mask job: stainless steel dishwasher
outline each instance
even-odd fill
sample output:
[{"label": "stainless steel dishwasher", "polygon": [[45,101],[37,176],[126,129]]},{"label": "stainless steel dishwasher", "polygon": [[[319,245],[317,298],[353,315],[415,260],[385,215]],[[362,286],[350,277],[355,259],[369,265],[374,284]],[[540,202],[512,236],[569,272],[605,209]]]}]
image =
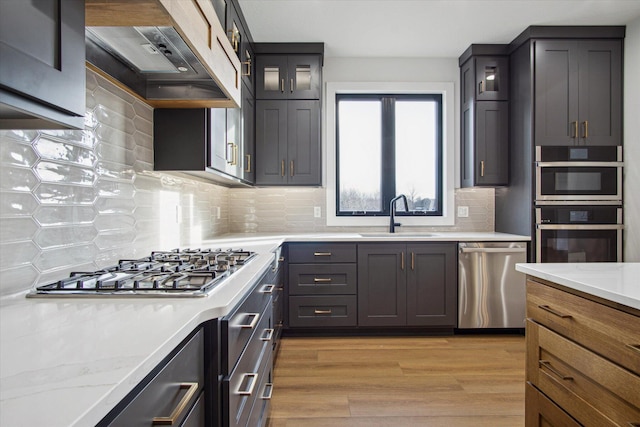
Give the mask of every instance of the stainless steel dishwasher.
[{"label": "stainless steel dishwasher", "polygon": [[527,242],[474,242],[466,243],[460,242],[459,246],[458,269],[459,278],[458,309],[458,328],[463,329],[486,328],[525,328],[525,275],[515,270],[515,264],[526,262]]}]

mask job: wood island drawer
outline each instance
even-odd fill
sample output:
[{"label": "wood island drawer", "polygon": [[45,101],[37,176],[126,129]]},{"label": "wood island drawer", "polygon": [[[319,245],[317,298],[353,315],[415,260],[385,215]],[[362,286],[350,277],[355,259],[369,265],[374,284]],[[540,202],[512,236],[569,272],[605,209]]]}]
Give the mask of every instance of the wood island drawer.
[{"label": "wood island drawer", "polygon": [[355,263],[357,259],[355,243],[293,243],[289,245],[289,263]]},{"label": "wood island drawer", "polygon": [[526,402],[525,423],[526,427],[582,427],[573,418],[533,386],[531,383],[527,382],[525,386],[525,398]]},{"label": "wood island drawer", "polygon": [[537,323],[527,319],[527,356],[526,375],[528,380],[553,401],[573,416],[578,422],[587,427],[624,426],[636,426],[640,420],[640,377]]},{"label": "wood island drawer", "polygon": [[527,283],[527,317],[572,340],[640,375],[640,317],[613,308],[563,291],[537,282],[529,279]]},{"label": "wood island drawer", "polygon": [[289,264],[289,293],[292,295],[311,295],[334,294],[356,294],[357,284],[357,264]]},{"label": "wood island drawer", "polygon": [[355,294],[347,296],[295,296],[289,297],[289,323],[291,327],[334,327],[338,326],[347,327],[355,327],[357,323],[357,302]]}]

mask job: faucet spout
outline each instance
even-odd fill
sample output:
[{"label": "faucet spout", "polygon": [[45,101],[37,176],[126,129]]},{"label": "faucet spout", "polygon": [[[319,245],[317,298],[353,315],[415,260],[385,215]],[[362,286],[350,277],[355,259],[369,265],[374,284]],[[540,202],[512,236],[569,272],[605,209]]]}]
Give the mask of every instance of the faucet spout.
[{"label": "faucet spout", "polygon": [[392,199],[390,202],[390,222],[389,233],[395,233],[395,226],[401,226],[401,223],[397,223],[395,220],[396,206],[396,202],[401,199],[403,200],[405,212],[409,211],[407,199],[404,194],[400,194]]}]

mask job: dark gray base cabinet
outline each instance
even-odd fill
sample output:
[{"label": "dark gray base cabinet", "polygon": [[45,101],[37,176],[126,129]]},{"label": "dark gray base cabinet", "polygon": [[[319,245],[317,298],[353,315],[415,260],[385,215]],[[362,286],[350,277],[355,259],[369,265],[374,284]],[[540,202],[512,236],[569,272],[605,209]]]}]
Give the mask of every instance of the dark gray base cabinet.
[{"label": "dark gray base cabinet", "polygon": [[414,326],[456,327],[457,279],[456,245],[452,243],[394,244],[358,244],[358,325],[364,327]]},{"label": "dark gray base cabinet", "polygon": [[623,78],[622,40],[568,40],[536,40],[534,46],[535,66],[535,145],[622,145],[622,84]]},{"label": "dark gray base cabinet", "polygon": [[85,0],[17,1],[6,1],[2,0],[0,17],[0,129],[82,129],[84,125],[86,90],[85,80],[86,72],[85,65],[84,14]]}]

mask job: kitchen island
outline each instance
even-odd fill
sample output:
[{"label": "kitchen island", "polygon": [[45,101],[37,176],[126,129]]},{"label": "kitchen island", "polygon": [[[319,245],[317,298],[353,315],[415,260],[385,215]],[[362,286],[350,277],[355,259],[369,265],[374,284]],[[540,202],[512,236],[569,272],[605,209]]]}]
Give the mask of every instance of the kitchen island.
[{"label": "kitchen island", "polygon": [[243,235],[225,236],[197,244],[204,247],[239,247],[259,253],[256,258],[203,298],[25,298],[25,292],[0,299],[0,426],[94,426],[110,411],[203,322],[225,316],[238,304],[261,275],[274,262],[274,251],[285,242],[338,242],[408,241],[441,242],[474,241],[527,241],[529,237],[498,233],[442,233],[416,233],[379,234],[339,233],[288,235]]},{"label": "kitchen island", "polygon": [[567,264],[517,264],[516,269],[527,275],[526,380],[526,423],[528,427],[541,425],[594,426],[639,425],[640,418],[640,263],[571,263]]}]

